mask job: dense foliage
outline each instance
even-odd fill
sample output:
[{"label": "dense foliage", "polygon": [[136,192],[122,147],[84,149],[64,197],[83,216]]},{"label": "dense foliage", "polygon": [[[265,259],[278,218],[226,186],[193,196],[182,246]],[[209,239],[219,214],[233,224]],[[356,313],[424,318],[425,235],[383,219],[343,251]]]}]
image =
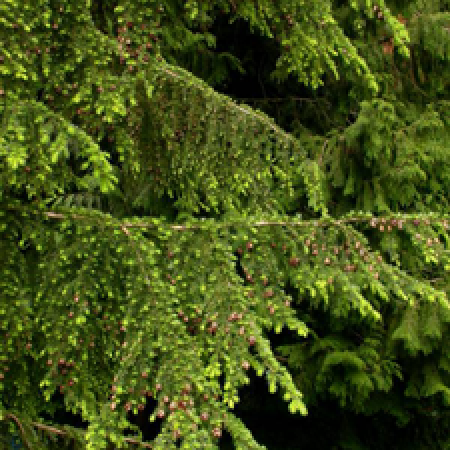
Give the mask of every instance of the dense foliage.
[{"label": "dense foliage", "polygon": [[[278,448],[395,449],[444,449],[450,447],[450,251],[450,131],[450,17],[448,0],[377,1],[225,0],[123,0],[4,0],[0,5],[0,249],[0,439],[6,446],[16,434],[27,448],[135,448],[145,437],[154,449],[235,447],[242,449]],[[246,410],[265,415],[279,408],[278,397],[284,398],[292,440],[280,435],[273,441],[246,418]],[[261,407],[257,376],[263,378],[274,398]],[[72,427],[61,423],[61,409],[73,412]]]}]

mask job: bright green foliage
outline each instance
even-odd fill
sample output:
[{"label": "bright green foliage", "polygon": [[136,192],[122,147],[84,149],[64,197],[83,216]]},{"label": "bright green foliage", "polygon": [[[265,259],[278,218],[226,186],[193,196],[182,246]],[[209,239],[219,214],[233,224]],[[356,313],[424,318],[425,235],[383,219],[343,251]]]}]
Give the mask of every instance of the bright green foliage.
[{"label": "bright green foliage", "polygon": [[[139,413],[149,396],[158,402],[150,420],[164,420],[152,448],[218,448],[220,434],[227,429],[237,449],[264,449],[233,412],[241,388],[250,382],[249,368],[267,379],[270,393],[280,390],[290,412],[303,415],[323,397],[335,398],[342,407],[367,414],[387,410],[401,422],[408,422],[408,408],[401,399],[431,399],[437,412],[450,406],[449,301],[449,101],[443,95],[448,80],[429,80],[430,102],[412,102],[395,89],[406,75],[386,71],[386,55],[373,46],[383,32],[392,38],[402,62],[422,51],[436,58],[436,73],[448,66],[448,14],[438,2],[411,19],[410,35],[398,19],[396,7],[366,2],[240,1],[101,1],[5,0],[0,6],[0,250],[0,416],[2,433],[18,419],[25,424],[23,440],[35,448],[56,448],[60,443],[45,442],[45,429],[35,426],[44,413],[56,413],[52,395],[58,390],[63,394],[65,407],[90,423],[86,433],[66,428],[65,442],[75,439],[78,449],[125,448],[124,430],[132,430],[139,441],[141,432],[127,421],[127,412]],[[244,71],[242,61],[230,52],[214,51],[217,37],[209,28],[225,17],[227,22],[246,21],[253,33],[263,35],[279,52],[270,77],[281,83],[296,82],[316,89],[325,82],[349,84],[350,95],[336,94],[339,104],[326,130],[308,131],[285,118],[286,132],[262,111],[239,104],[212,88],[226,82],[232,70]],[[284,365],[273,348],[268,333],[290,330],[290,343],[278,349],[288,362]],[[343,128],[341,115],[357,110],[355,122]],[[349,22],[361,34],[349,39]]]}]

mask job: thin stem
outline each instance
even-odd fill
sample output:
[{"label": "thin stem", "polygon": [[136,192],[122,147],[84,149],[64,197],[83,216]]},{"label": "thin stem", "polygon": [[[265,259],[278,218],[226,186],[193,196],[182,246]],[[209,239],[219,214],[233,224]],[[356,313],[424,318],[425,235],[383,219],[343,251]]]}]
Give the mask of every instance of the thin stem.
[{"label": "thin stem", "polygon": [[[52,426],[47,425],[36,422],[32,422],[31,425],[35,428],[40,429],[44,431],[62,436],[66,436],[68,433],[65,431]],[[21,423],[17,417],[13,414],[9,413],[5,417],[5,419],[9,419],[14,421],[17,425],[23,437],[24,443],[26,447],[30,450],[32,450],[32,446],[30,444],[26,439],[25,432]],[[124,438],[125,442],[141,446],[142,447],[152,449],[152,445],[137,440],[132,438]]]},{"label": "thin stem", "polygon": [[8,413],[5,418],[13,420],[17,425],[20,431],[23,438],[24,443],[27,449],[32,450],[32,448],[30,444],[26,438],[25,431],[21,423],[17,417],[14,414]]}]

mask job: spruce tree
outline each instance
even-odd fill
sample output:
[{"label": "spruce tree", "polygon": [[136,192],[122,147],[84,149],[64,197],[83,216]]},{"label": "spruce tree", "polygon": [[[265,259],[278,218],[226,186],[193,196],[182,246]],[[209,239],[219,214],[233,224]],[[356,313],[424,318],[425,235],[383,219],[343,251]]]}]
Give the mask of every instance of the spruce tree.
[{"label": "spruce tree", "polygon": [[[264,449],[233,410],[253,373],[267,380],[269,393],[280,391],[291,414],[305,415],[325,398],[335,399],[342,410],[368,416],[384,412],[404,425],[426,410],[447,425],[450,400],[449,303],[449,103],[445,96],[449,51],[448,2],[411,2],[406,6],[379,2],[283,1],[108,1],[5,0],[0,7],[0,95],[2,131],[0,145],[0,241],[3,257],[0,268],[0,434],[6,445],[14,432],[28,448],[132,448],[142,442],[142,432],[132,419],[148,412],[159,428],[148,448],[218,448],[224,433],[230,434],[236,449]],[[236,21],[245,25],[276,58],[271,74],[282,97],[299,86],[317,94],[316,101],[335,105],[322,124],[314,123],[312,111],[295,116],[287,104],[280,106],[281,116],[275,123],[269,101],[253,108],[221,92],[244,63],[232,52],[214,50],[217,41]],[[58,425],[58,398],[87,424],[86,429]],[[339,446],[343,448],[364,448],[352,423]],[[285,344],[275,348],[270,338],[283,332]],[[434,441],[442,446],[449,442],[445,434]],[[421,92],[420,100],[410,99],[413,92]]]}]

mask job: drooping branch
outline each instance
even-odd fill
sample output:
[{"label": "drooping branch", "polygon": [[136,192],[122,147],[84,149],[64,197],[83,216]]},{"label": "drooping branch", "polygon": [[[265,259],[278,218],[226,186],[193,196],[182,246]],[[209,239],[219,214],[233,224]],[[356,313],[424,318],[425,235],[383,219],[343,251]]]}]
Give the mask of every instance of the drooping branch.
[{"label": "drooping branch", "polygon": [[[269,117],[262,113],[257,112],[249,107],[245,107],[237,104],[227,97],[214,91],[215,95],[220,96],[227,99],[230,106],[236,110],[242,113],[252,117],[268,125],[270,129],[283,137],[288,140],[296,140],[293,136],[286,132],[281,128],[276,125]],[[161,71],[165,74],[169,76],[178,80],[182,80],[182,76],[176,73],[172,70],[168,69],[164,67],[159,67],[156,69]],[[214,90],[205,84],[204,88],[198,84],[195,86],[200,89],[208,89],[212,91]],[[189,75],[191,78],[192,76],[190,73]]]}]

